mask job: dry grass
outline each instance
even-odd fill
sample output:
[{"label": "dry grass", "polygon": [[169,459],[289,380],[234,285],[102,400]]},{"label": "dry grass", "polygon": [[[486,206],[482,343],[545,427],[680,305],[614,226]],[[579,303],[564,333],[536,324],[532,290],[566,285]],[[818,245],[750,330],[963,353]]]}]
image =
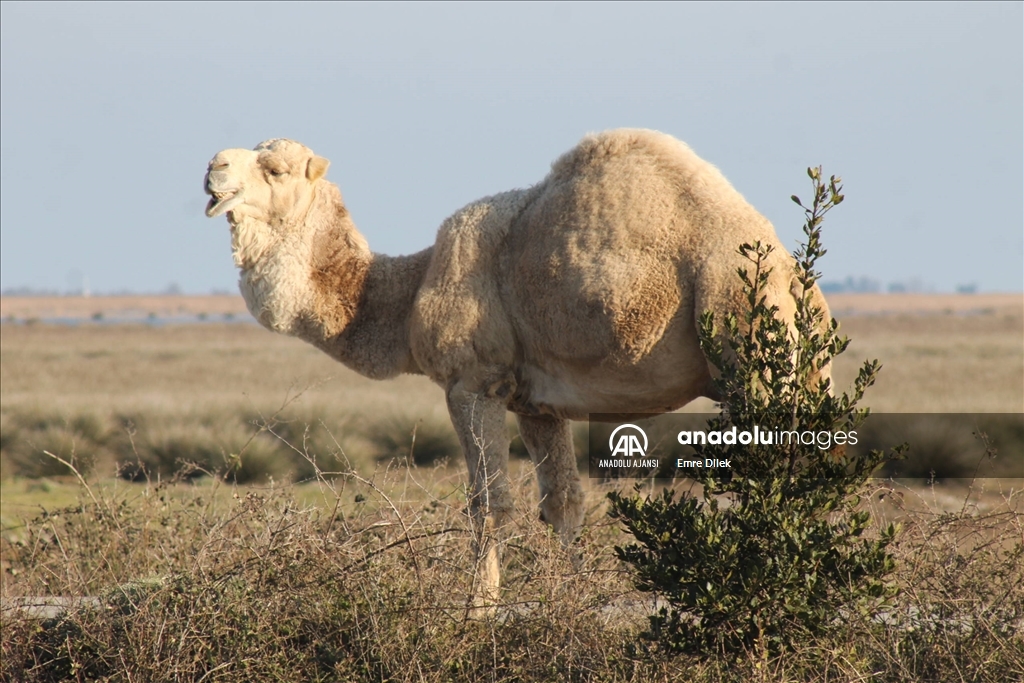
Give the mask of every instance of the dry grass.
[{"label": "dry grass", "polygon": [[[496,620],[467,620],[475,563],[465,506],[464,467],[457,455],[440,390],[418,376],[381,384],[360,378],[307,345],[246,325],[1,325],[0,335],[0,427],[2,596],[101,596],[109,608],[73,611],[64,619],[43,624],[19,610],[3,611],[0,680],[75,680],[676,681],[764,680],[999,681],[1024,679],[1024,542],[1019,480],[976,482],[973,489],[951,487],[878,489],[869,499],[877,517],[902,521],[897,606],[881,621],[850,616],[842,639],[814,642],[780,660],[701,661],[666,657],[640,636],[648,603],[633,590],[611,547],[629,540],[605,518],[605,488],[587,480],[588,528],[578,547],[568,554],[537,519],[535,482],[528,462],[513,461],[520,509],[506,561],[507,579]],[[886,367],[866,401],[877,412],[1024,412],[1024,312],[1012,306],[972,312],[861,309],[839,314],[853,345],[835,371],[840,384],[849,381],[861,358],[878,357]],[[187,462],[252,482],[244,487],[216,477],[188,478]],[[134,483],[112,477],[124,464],[145,463],[149,475]],[[86,474],[81,482],[43,450],[66,459]]]},{"label": "dry grass", "polygon": [[604,515],[603,489],[590,485],[587,532],[569,553],[536,518],[533,476],[528,466],[517,469],[519,507],[505,559],[506,581],[494,618],[470,619],[475,559],[460,477],[444,469],[398,467],[365,478],[350,472],[301,487],[239,487],[174,483],[98,487],[83,480],[74,504],[33,517],[18,534],[3,537],[4,596],[101,596],[101,607],[84,607],[42,623],[18,608],[3,611],[1,677],[17,681],[95,680],[636,681],[890,681],[1014,681],[1024,669],[1024,555],[1024,518],[1019,493],[988,497],[983,509],[970,492],[949,513],[910,491],[877,490],[871,499],[881,515],[898,517],[907,528],[898,550],[900,594],[890,611],[878,619],[846,614],[843,635],[805,643],[797,652],[764,662],[748,655],[721,661],[668,656],[642,636],[650,600],[636,593],[610,548],[628,540]]},{"label": "dry grass", "polygon": [[[244,324],[168,325],[160,328],[143,325],[82,325],[75,327],[11,324],[1,326],[0,395],[5,410],[17,405],[36,404],[48,407],[165,408],[167,404],[200,406],[248,403],[275,405],[287,389],[322,383],[307,395],[313,403],[389,405],[395,396],[418,407],[442,405],[444,399],[424,378],[406,377],[387,383],[374,382],[351,373],[308,345]],[[983,302],[984,297],[881,297],[837,295],[831,298],[842,324],[842,331],[854,340],[850,350],[841,358],[835,373],[840,385],[848,383],[863,357],[879,358],[885,366],[879,385],[867,396],[872,408],[881,412],[1024,412],[1024,295],[998,295],[993,302]],[[189,309],[212,308],[217,297],[182,297]],[[0,300],[13,310],[10,297]]]},{"label": "dry grass", "polygon": [[[217,295],[146,295],[82,296],[0,296],[0,318],[16,320],[58,318],[88,320],[98,313],[104,318],[123,318],[154,315],[161,317],[234,314],[240,318],[249,316],[244,301],[238,294]],[[956,294],[856,294],[836,293],[827,296],[833,314],[840,318],[852,315],[917,314],[955,313],[959,314],[998,313],[1006,311],[1019,315],[1024,304],[1021,295],[1004,293],[964,295]]]},{"label": "dry grass", "polygon": [[[3,428],[2,456],[4,476],[54,473],[53,461],[42,455],[43,449],[69,457],[73,445],[80,460],[93,462],[102,476],[112,476],[118,464],[141,459],[165,474],[177,469],[182,459],[195,462],[206,468],[220,469],[241,452],[242,463],[277,458],[278,464],[265,473],[283,477],[289,470],[300,480],[309,470],[268,432],[251,441],[257,423],[276,414],[273,426],[288,438],[300,442],[305,437],[321,457],[330,457],[336,438],[358,462],[371,468],[377,453],[373,444],[374,425],[386,417],[389,429],[409,435],[421,420],[433,431],[450,429],[440,393],[423,378],[403,377],[392,383],[377,383],[357,376],[310,347],[248,325],[211,324],[158,327],[140,326],[1,326],[0,375]],[[396,390],[403,398],[399,405],[394,399]]]},{"label": "dry grass", "polygon": [[[878,382],[868,393],[863,403],[876,412],[909,413],[943,413],[1024,412],[1024,296],[1014,295],[1016,304],[957,311],[950,302],[941,310],[925,296],[919,313],[902,306],[889,309],[865,304],[845,314],[839,303],[840,332],[852,338],[850,348],[838,361],[835,376],[838,386],[847,386],[855,375],[859,362],[866,358],[878,358],[883,366]],[[963,295],[953,301],[971,299]]]}]

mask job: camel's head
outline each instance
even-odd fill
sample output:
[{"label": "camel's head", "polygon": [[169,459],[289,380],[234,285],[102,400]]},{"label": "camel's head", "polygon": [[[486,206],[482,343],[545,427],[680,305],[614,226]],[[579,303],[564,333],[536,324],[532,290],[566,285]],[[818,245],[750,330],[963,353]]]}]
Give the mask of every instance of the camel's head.
[{"label": "camel's head", "polygon": [[276,226],[294,224],[304,216],[313,200],[316,184],[326,173],[330,161],[316,155],[302,144],[286,139],[273,139],[259,144],[254,150],[230,149],[221,151],[210,161],[204,181],[204,191],[212,197],[206,208],[207,216],[214,217],[227,213],[229,222],[234,226],[248,219]]}]

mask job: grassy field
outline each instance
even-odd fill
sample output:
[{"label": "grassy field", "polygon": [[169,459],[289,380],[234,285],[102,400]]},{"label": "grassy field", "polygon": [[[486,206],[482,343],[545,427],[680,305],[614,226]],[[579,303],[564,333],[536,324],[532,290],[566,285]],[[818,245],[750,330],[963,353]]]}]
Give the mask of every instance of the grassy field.
[{"label": "grassy field", "polygon": [[[212,322],[238,301],[191,300],[76,304],[68,308],[27,309],[22,301],[6,302],[0,333],[0,541],[3,597],[100,595],[112,609],[82,612],[45,630],[18,610],[4,612],[2,680],[882,680],[1024,680],[1024,513],[1018,480],[991,480],[936,487],[878,484],[868,500],[878,518],[903,522],[897,581],[905,590],[884,623],[851,619],[844,632],[780,660],[701,661],[667,657],[641,638],[646,605],[610,549],[629,540],[605,516],[606,485],[587,479],[588,529],[575,553],[566,553],[537,518],[533,468],[520,457],[513,464],[519,511],[499,620],[479,622],[465,618],[474,572],[465,508],[465,472],[439,389],[420,376],[379,383],[359,377],[307,345],[244,322]],[[840,387],[849,384],[863,358],[878,358],[884,364],[880,380],[864,401],[876,412],[1024,412],[1024,296],[983,297],[836,297],[829,302],[853,343],[833,372]],[[80,318],[77,326],[44,324],[47,318]],[[43,450],[76,465],[82,480]],[[202,324],[166,323],[204,313]],[[134,315],[150,323],[108,324]]]}]

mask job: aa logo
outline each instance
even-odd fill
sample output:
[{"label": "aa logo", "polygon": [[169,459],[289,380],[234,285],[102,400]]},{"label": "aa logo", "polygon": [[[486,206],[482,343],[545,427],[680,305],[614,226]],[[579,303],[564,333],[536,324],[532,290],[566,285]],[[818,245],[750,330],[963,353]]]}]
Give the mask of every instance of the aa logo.
[{"label": "aa logo", "polygon": [[[640,458],[645,457],[648,446],[648,439],[646,433],[636,425],[630,424],[622,424],[611,433],[609,440],[609,446],[612,458],[617,455],[630,458]],[[642,447],[639,439],[642,438]]]}]

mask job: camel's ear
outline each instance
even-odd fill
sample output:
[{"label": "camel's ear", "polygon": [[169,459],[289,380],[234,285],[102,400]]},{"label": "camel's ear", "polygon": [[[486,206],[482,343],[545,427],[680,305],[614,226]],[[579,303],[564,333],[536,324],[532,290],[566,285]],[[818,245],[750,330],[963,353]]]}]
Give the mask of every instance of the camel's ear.
[{"label": "camel's ear", "polygon": [[329,166],[330,162],[325,158],[318,156],[314,156],[309,162],[306,171],[306,176],[309,181],[315,181],[324,176]]}]

